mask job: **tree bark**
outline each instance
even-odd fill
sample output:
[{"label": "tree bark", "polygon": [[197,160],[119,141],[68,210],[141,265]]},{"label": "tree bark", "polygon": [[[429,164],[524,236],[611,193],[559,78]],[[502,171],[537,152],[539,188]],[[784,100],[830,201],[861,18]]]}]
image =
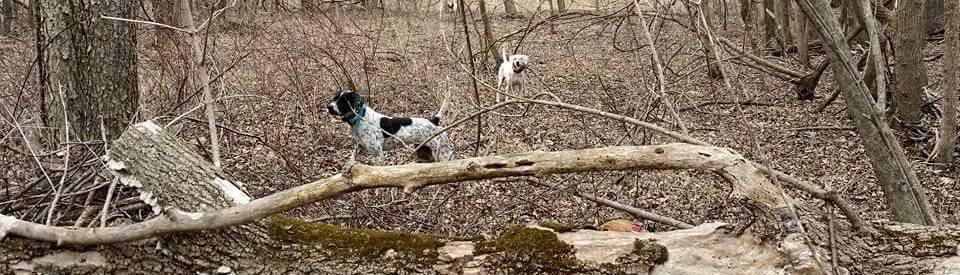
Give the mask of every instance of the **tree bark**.
[{"label": "tree bark", "polygon": [[[720,69],[719,62],[720,61],[716,54],[717,49],[709,36],[707,28],[710,27],[701,23],[699,11],[702,9],[692,2],[685,0],[684,2],[690,22],[694,32],[700,43],[706,60],[708,77],[718,80],[724,77]],[[704,16],[709,13],[707,10],[703,9]],[[702,1],[701,4],[704,3],[709,3],[709,1]]]},{"label": "tree bark", "polygon": [[0,0],[0,11],[2,11],[2,15],[0,15],[0,34],[6,34],[11,32],[11,28],[14,17],[14,11],[16,7],[14,5],[13,0]]},{"label": "tree bark", "polygon": [[887,83],[886,74],[887,68],[882,45],[880,25],[874,16],[873,9],[868,1],[856,1],[854,3],[860,23],[865,27],[870,45],[869,46],[869,56],[868,63],[865,69],[864,78],[870,89],[871,87],[876,99],[876,105],[881,115],[885,115],[886,107],[886,87]]},{"label": "tree bark", "polygon": [[515,17],[518,15],[516,10],[516,6],[515,5],[514,0],[503,0],[506,15],[509,17]]},{"label": "tree bark", "polygon": [[944,10],[946,18],[946,24],[944,30],[944,64],[943,73],[944,83],[943,90],[941,94],[943,99],[943,109],[939,134],[934,151],[936,161],[941,163],[952,164],[957,135],[957,113],[958,97],[957,93],[960,68],[960,5],[957,0],[947,0],[944,6]]},{"label": "tree bark", "polygon": [[566,5],[565,0],[556,0],[557,4],[557,9],[559,13],[562,13],[566,11]]},{"label": "tree bark", "polygon": [[945,9],[944,0],[925,0],[924,9],[923,13],[925,30],[928,36],[932,36],[940,32],[944,31],[945,17]]},{"label": "tree bark", "polygon": [[[136,42],[135,28],[133,24],[111,20],[101,20],[98,16],[105,15],[131,19],[135,14],[136,1],[109,0],[93,3],[85,1],[71,0],[67,1],[44,1],[39,3],[43,25],[38,28],[38,43],[50,42],[48,47],[43,51],[41,81],[42,90],[46,95],[45,125],[53,129],[63,128],[65,120],[69,120],[71,135],[82,141],[111,140],[119,136],[134,118],[139,100],[137,73]],[[53,134],[53,145],[66,140],[58,134]],[[68,119],[63,117],[62,100],[66,102]],[[65,99],[61,97],[61,91],[66,95]]]},{"label": "tree bark", "polygon": [[886,204],[897,221],[919,224],[932,225],[937,223],[934,213],[919,181],[895,136],[872,102],[869,90],[859,75],[838,21],[825,0],[799,0],[798,3],[804,12],[813,22],[827,47],[835,77],[839,84],[850,114],[852,118],[878,181],[883,190]]},{"label": "tree bark", "polygon": [[894,54],[896,61],[896,70],[893,78],[895,85],[893,105],[893,115],[906,125],[914,125],[920,121],[921,117],[920,109],[923,96],[923,88],[926,84],[926,69],[922,60],[926,34],[923,23],[922,14],[925,0],[914,0],[912,1],[901,1],[896,14],[897,25]]},{"label": "tree bark", "polygon": [[493,42],[494,40],[491,28],[491,24],[490,20],[489,15],[486,9],[486,0],[479,0],[479,11],[481,15],[481,19],[483,27],[483,43],[485,51],[487,54],[482,64],[487,64],[487,57],[493,60],[498,60],[498,54],[494,48]]},{"label": "tree bark", "polygon": [[809,48],[810,34],[811,33],[810,28],[812,24],[809,19],[807,19],[801,12],[801,16],[799,19],[801,24],[800,31],[797,41],[797,47],[799,59],[801,64],[808,68],[810,68],[811,63],[810,62]]},{"label": "tree bark", "polygon": [[779,0],[774,2],[774,10],[778,36],[780,36],[783,42],[781,46],[783,49],[785,55],[788,47],[792,44],[793,38],[790,26],[790,12],[789,5],[793,0]]},{"label": "tree bark", "polygon": [[750,36],[751,45],[755,52],[761,52],[761,50],[766,48],[766,27],[765,20],[766,16],[765,13],[764,0],[745,0],[750,3],[749,8],[749,24],[747,30]]}]

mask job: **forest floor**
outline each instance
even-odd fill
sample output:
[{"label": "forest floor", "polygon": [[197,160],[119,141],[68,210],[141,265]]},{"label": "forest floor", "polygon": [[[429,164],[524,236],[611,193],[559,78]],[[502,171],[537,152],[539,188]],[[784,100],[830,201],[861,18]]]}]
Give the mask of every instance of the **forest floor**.
[{"label": "forest floor", "polygon": [[[326,114],[325,107],[336,90],[344,88],[346,79],[323,50],[340,60],[372,108],[394,116],[429,116],[435,113],[446,90],[451,100],[443,122],[454,122],[477,110],[471,79],[447,50],[462,51],[463,29],[450,18],[410,13],[381,16],[380,11],[322,15],[275,12],[251,22],[218,24],[210,31],[208,43],[212,75],[224,74],[214,85],[218,100],[220,123],[227,128],[222,137],[223,172],[244,183],[256,198],[336,174],[354,149],[345,124]],[[798,101],[790,84],[728,61],[722,65],[736,90],[708,78],[697,39],[675,23],[655,20],[656,45],[665,63],[666,89],[690,135],[716,145],[732,148],[749,158],[826,188],[837,190],[869,220],[890,218],[871,167],[854,130],[797,130],[804,127],[852,125],[840,99],[820,114],[814,110],[834,88],[829,70],[817,89],[816,101]],[[577,226],[594,226],[609,219],[626,217],[618,211],[551,189],[520,181],[494,180],[429,187],[407,196],[400,190],[366,190],[290,211],[298,217],[364,228],[421,232],[452,236],[492,234],[515,225],[548,221]],[[526,96],[549,92],[566,102],[642,119],[676,130],[680,129],[654,93],[655,79],[649,53],[634,25],[617,16],[600,17],[583,14],[565,16],[555,24],[540,25],[528,34],[507,38],[511,50],[523,36],[520,52],[531,56]],[[450,132],[460,157],[541,150],[562,150],[618,145],[664,144],[675,141],[616,121],[558,109],[532,105],[527,112],[515,107],[482,117],[482,141],[476,142],[477,124],[471,120]],[[693,224],[715,221],[743,223],[751,216],[745,207],[728,199],[731,189],[720,177],[708,173],[639,171],[550,176],[547,183],[578,189]],[[179,86],[185,70],[172,51],[160,58],[154,28],[140,26],[141,120],[154,119],[165,122],[198,104],[191,85]],[[943,224],[960,225],[957,173],[924,162],[935,141],[929,133],[904,146]],[[31,64],[34,50],[32,33],[21,32],[17,36],[0,38],[0,96],[14,98]],[[36,177],[36,167],[31,158],[0,149],[0,170],[6,182],[16,183]],[[171,127],[190,143],[208,145],[201,112],[194,112]],[[802,193],[789,190],[806,206],[800,211],[806,221],[825,223],[823,204]],[[531,18],[508,19],[492,15],[494,38],[526,28]],[[727,30],[715,23],[717,34],[736,41],[743,38],[738,17],[731,11]],[[476,65],[484,83],[495,86],[495,60],[491,57]],[[926,63],[931,75],[931,91],[939,91],[940,60]],[[807,72],[791,54],[786,57],[766,56],[770,61]],[[29,84],[23,101],[35,109],[39,100]],[[390,164],[406,163],[409,151],[390,153]],[[494,93],[480,89],[481,102],[491,105]],[[939,41],[928,44],[928,56],[940,50]],[[672,228],[646,223],[648,230],[668,230]],[[190,53],[186,44],[179,44],[179,52]],[[0,135],[13,129],[4,122]]]}]

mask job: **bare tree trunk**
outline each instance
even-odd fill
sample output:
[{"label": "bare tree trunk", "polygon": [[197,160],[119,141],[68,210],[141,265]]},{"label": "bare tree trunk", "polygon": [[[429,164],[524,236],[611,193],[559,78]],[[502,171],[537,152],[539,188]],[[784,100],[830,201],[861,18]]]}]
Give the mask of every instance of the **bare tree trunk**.
[{"label": "bare tree trunk", "polygon": [[2,15],[0,15],[0,34],[10,33],[13,20],[14,20],[14,11],[16,7],[14,5],[13,0],[0,0],[0,11],[2,11]]},{"label": "bare tree trunk", "polygon": [[[201,32],[190,33],[192,50],[194,55],[194,63],[199,79],[203,89],[203,98],[208,126],[212,160],[215,167],[220,168],[221,164],[219,142],[216,124],[216,111],[210,86],[210,80],[207,69],[205,59],[205,51],[202,44],[204,40]],[[182,12],[181,17],[188,29],[194,29],[195,25],[193,21],[191,8],[189,0],[181,0],[181,4]]]},{"label": "bare tree trunk", "polygon": [[944,65],[943,72],[944,84],[942,93],[943,103],[943,109],[939,134],[934,151],[936,161],[941,163],[952,164],[954,151],[957,137],[957,113],[958,97],[957,93],[960,68],[960,3],[956,0],[947,0],[944,6],[946,21],[944,32]]},{"label": "bare tree trunk", "polygon": [[894,75],[895,91],[894,89],[895,100],[893,100],[893,115],[902,122],[908,125],[914,125],[920,121],[921,116],[920,109],[923,96],[923,88],[926,84],[926,70],[922,58],[926,35],[923,23],[922,16],[925,0],[913,0],[911,1],[902,1],[896,13],[897,21],[895,48],[896,70]]},{"label": "bare tree trunk", "polygon": [[776,49],[783,45],[781,37],[779,34],[778,25],[776,21],[776,16],[772,10],[775,9],[775,0],[763,0],[763,10],[761,11],[763,15],[764,32],[765,36],[765,40],[769,49]]},{"label": "bare tree trunk", "polygon": [[715,21],[713,19],[715,11],[712,8],[711,2],[714,0],[701,0],[700,7],[700,9],[708,25]]},{"label": "bare tree trunk", "polygon": [[[691,25],[702,47],[706,62],[707,62],[708,76],[712,79],[722,79],[723,75],[719,66],[719,59],[718,61],[714,52],[718,51],[708,35],[708,26],[701,24],[699,10],[703,10],[704,16],[706,19],[706,14],[709,14],[709,12],[698,7],[693,3],[687,0],[683,0]],[[709,1],[703,1],[700,3],[709,3]]]},{"label": "bare tree trunk", "polygon": [[790,12],[789,5],[793,0],[778,0],[774,2],[775,23],[776,22],[778,36],[782,39],[782,43],[781,48],[782,46],[785,54],[793,40],[791,32],[790,23]]},{"label": "bare tree trunk", "polygon": [[[99,15],[106,15],[131,19],[135,14],[136,1],[107,0],[95,4],[84,1],[71,0],[67,1],[46,1],[39,3],[43,25],[38,28],[38,43],[51,42],[42,54],[40,81],[46,98],[47,109],[58,110],[63,103],[67,105],[71,136],[83,141],[111,140],[119,136],[134,118],[137,109],[139,97],[138,91],[135,25],[111,20],[100,20]],[[47,111],[44,125],[52,129],[63,128],[65,119],[62,112]],[[65,140],[59,133],[48,136],[54,139],[51,144],[57,144]],[[67,97],[61,98],[60,91]]]},{"label": "bare tree trunk", "polygon": [[876,98],[876,105],[881,115],[885,115],[886,109],[886,87],[887,83],[886,74],[887,68],[882,43],[880,25],[874,16],[873,9],[868,1],[856,1],[853,4],[860,22],[865,28],[870,45],[869,52],[869,60],[864,71],[864,79],[869,88],[871,88]]},{"label": "bare tree trunk", "polygon": [[506,15],[509,17],[515,17],[518,15],[516,10],[516,6],[515,5],[514,0],[503,0]]},{"label": "bare tree trunk", "polygon": [[[494,38],[492,33],[489,15],[486,9],[486,0],[479,0],[479,11],[481,15],[481,19],[483,27],[483,45],[486,52],[490,59],[494,60],[498,60],[498,54],[493,47]],[[483,60],[482,64],[487,64],[487,60],[486,56]]]},{"label": "bare tree trunk", "polygon": [[810,27],[812,23],[806,17],[801,14],[801,18],[799,18],[801,25],[799,36],[797,42],[797,48],[799,59],[801,64],[808,68],[811,68],[809,50],[810,33],[811,35]]},{"label": "bare tree trunk", "polygon": [[944,0],[925,0],[923,15],[926,34],[930,36],[934,35],[945,30],[944,29],[945,17]]},{"label": "bare tree trunk", "polygon": [[910,223],[932,225],[937,223],[934,213],[920,183],[896,137],[874,105],[870,95],[869,89],[859,76],[847,42],[837,19],[825,0],[798,0],[799,5],[807,16],[812,20],[827,47],[834,73],[847,105],[847,109],[854,122],[879,184],[883,190],[886,204],[896,220]]},{"label": "bare tree trunk", "polygon": [[558,13],[562,13],[566,11],[566,4],[564,1],[566,0],[556,0]]},{"label": "bare tree trunk", "polygon": [[758,52],[766,47],[765,40],[766,34],[765,22],[766,14],[765,16],[764,0],[747,0],[750,4],[748,8],[749,13],[748,14],[749,22],[747,30],[750,36],[751,45],[756,53]]}]

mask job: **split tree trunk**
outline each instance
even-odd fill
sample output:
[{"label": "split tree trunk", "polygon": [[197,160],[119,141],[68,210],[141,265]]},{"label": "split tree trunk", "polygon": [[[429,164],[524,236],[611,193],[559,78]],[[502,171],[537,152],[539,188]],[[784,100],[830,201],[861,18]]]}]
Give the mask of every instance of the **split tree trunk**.
[{"label": "split tree trunk", "polygon": [[922,16],[925,0],[900,1],[896,16],[897,24],[894,53],[896,61],[896,70],[893,76],[895,85],[893,105],[893,115],[903,123],[907,125],[916,125],[922,119],[920,110],[923,96],[923,88],[927,83],[925,66],[922,60],[926,34]]},{"label": "split tree trunk", "polygon": [[[99,19],[101,15],[133,19],[136,10],[134,1],[108,0],[95,3],[76,0],[46,1],[38,3],[43,25],[38,28],[38,43],[50,42],[43,53],[39,78],[42,90],[46,95],[44,124],[52,129],[63,129],[65,119],[61,105],[66,104],[71,136],[82,141],[111,140],[119,136],[135,117],[139,99],[138,88],[135,25],[119,21]],[[59,134],[51,134],[51,145],[66,140]],[[61,97],[61,92],[66,95],[65,99]]]},{"label": "split tree trunk", "polygon": [[895,136],[871,100],[870,91],[859,75],[838,21],[825,0],[798,0],[799,5],[807,16],[812,20],[827,47],[835,77],[840,86],[849,113],[852,118],[878,181],[883,190],[886,204],[897,221],[927,225],[932,225],[937,223],[934,213],[919,181]]},{"label": "split tree trunk", "polygon": [[960,68],[960,5],[957,0],[947,0],[944,6],[946,18],[946,24],[944,30],[944,65],[943,72],[944,84],[942,93],[943,105],[940,133],[934,152],[936,161],[942,163],[949,164],[953,164],[953,157],[957,136],[957,113],[958,97],[957,93]]}]

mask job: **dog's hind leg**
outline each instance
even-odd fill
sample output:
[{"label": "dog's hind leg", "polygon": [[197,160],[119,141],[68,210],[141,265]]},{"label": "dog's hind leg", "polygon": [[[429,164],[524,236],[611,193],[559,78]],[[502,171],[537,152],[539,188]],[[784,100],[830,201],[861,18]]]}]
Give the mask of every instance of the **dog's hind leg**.
[{"label": "dog's hind leg", "polygon": [[455,157],[454,151],[448,137],[444,134],[442,134],[437,136],[432,140],[428,144],[429,146],[436,155],[435,160],[440,161],[449,161],[454,159]]}]

